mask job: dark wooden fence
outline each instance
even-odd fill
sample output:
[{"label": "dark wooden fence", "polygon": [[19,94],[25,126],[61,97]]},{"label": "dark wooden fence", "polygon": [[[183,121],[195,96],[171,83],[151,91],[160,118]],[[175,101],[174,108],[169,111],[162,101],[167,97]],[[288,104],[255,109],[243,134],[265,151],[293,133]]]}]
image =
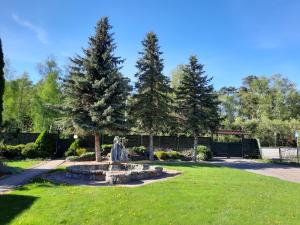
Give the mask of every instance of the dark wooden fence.
[{"label": "dark wooden fence", "polygon": [[[259,155],[259,151],[257,141],[254,139],[244,139],[240,142],[217,142],[213,141],[210,137],[199,137],[199,145],[204,145],[209,147],[212,149],[214,156],[227,157],[243,157],[249,155]],[[180,151],[193,148],[193,137],[181,136],[154,136],[153,144],[155,149],[170,149]],[[20,144],[24,144],[35,141],[39,134],[37,133],[21,133],[17,134],[13,133],[0,133],[0,140],[4,140],[4,143],[13,145]],[[127,147],[139,146],[143,146],[147,147],[149,144],[149,135],[127,135],[126,137],[128,140]],[[65,138],[61,138],[56,134],[50,134],[56,137],[57,143],[57,157],[62,156],[65,151],[74,140],[72,136]],[[81,137],[82,141],[84,147],[89,148],[94,148],[94,136],[85,136]],[[102,135],[101,138],[101,144],[112,144],[114,136]]]}]

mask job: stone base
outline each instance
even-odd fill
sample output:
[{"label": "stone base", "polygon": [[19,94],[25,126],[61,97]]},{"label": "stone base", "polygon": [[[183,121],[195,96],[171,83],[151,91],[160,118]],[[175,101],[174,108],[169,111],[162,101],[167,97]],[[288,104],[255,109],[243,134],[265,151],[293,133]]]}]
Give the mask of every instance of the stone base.
[{"label": "stone base", "polygon": [[66,177],[76,179],[89,180],[106,181],[106,183],[111,184],[123,184],[128,183],[132,181],[135,181],[157,177],[162,175],[163,171],[163,167],[156,167],[145,164],[119,163],[121,162],[109,162],[109,163],[89,165],[76,165],[67,167]]}]

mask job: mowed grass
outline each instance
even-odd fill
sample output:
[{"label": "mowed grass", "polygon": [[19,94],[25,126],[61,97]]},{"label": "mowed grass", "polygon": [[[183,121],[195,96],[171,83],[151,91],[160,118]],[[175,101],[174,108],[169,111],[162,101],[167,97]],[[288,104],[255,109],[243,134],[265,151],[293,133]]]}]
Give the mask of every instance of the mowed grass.
[{"label": "mowed grass", "polygon": [[2,159],[0,162],[2,162],[7,166],[9,167],[9,171],[14,174],[17,173],[19,173],[23,171],[40,163],[42,161],[40,160],[31,159],[25,160],[6,160]]},{"label": "mowed grass", "polygon": [[100,224],[138,224],[168,224],[189,225],[193,224],[234,225],[274,225],[278,224],[287,225],[291,224],[300,225],[300,184],[292,183],[269,177],[253,174],[243,171],[200,164],[185,163],[185,164],[174,163],[165,165],[168,168],[184,171],[182,175],[167,180],[138,187],[93,187],[57,185],[41,181],[37,181],[9,194],[0,196],[0,224],[28,224],[32,225],[63,224],[72,224],[76,225],[85,224],[95,225]]}]

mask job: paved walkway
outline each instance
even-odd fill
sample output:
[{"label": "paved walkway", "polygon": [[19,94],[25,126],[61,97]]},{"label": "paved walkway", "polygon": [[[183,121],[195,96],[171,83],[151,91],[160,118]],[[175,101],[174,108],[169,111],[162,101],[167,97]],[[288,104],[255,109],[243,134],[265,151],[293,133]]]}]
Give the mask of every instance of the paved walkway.
[{"label": "paved walkway", "polygon": [[233,158],[229,159],[225,158],[218,158],[213,161],[209,162],[216,165],[217,165],[240,169],[259,174],[267,176],[270,176],[278,178],[284,180],[293,182],[300,183],[300,167],[293,167],[285,165],[280,164],[268,163],[258,162],[254,160],[245,159],[237,158]]},{"label": "paved walkway", "polygon": [[1,179],[0,180],[0,194],[11,190],[19,186],[24,184],[29,181],[33,178],[44,173],[56,168],[56,167],[60,165],[65,161],[63,160],[52,160],[38,165],[29,169],[27,169],[23,172],[19,174],[11,175],[5,178]]}]

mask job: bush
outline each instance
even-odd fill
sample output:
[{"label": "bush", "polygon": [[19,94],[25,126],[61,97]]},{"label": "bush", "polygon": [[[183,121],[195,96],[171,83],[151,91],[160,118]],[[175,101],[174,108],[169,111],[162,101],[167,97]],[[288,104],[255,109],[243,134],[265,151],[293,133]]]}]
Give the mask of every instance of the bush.
[{"label": "bush", "polygon": [[74,140],[65,153],[65,155],[66,157],[71,156],[76,156],[76,151],[79,147],[80,145],[80,141],[81,140],[78,139]]},{"label": "bush", "polygon": [[136,147],[132,147],[131,150],[140,155],[144,155],[146,151],[146,147],[142,146],[134,146]]},{"label": "bush", "polygon": [[154,152],[154,156],[158,159],[161,160],[165,160],[169,157],[168,156],[167,152],[159,150],[159,151]]},{"label": "bush", "polygon": [[95,153],[93,152],[89,152],[85,153],[80,156],[73,156],[67,157],[67,159],[65,160],[70,161],[94,161],[95,159]]},{"label": "bush", "polygon": [[37,145],[34,143],[27,143],[22,150],[22,155],[26,158],[36,158],[40,157],[39,152],[37,149]]},{"label": "bush", "polygon": [[0,156],[2,156],[9,159],[18,158],[22,157],[22,151],[25,145],[24,144],[20,144],[18,145],[14,145],[16,146],[10,145],[0,145]]},{"label": "bush", "polygon": [[199,145],[198,147],[197,145],[197,159],[200,160],[208,161],[212,159],[213,155],[212,156],[212,151],[208,147],[203,145]]},{"label": "bush", "polygon": [[39,152],[39,156],[42,158],[46,158],[50,157],[54,154],[55,148],[55,141],[51,135],[49,134],[47,130],[45,130],[39,135],[35,142],[35,143],[37,147],[37,151]]},{"label": "bush", "polygon": [[101,155],[105,156],[109,153],[111,152],[111,148],[113,147],[113,144],[104,144],[102,145],[101,146]]},{"label": "bush", "polygon": [[80,156],[86,153],[87,151],[87,149],[85,148],[80,147],[82,148],[77,148],[76,151],[76,155],[79,156]]},{"label": "bush", "polygon": [[175,151],[169,151],[171,152],[167,152],[169,160],[170,159],[181,159],[182,157],[182,156],[179,152]]}]

